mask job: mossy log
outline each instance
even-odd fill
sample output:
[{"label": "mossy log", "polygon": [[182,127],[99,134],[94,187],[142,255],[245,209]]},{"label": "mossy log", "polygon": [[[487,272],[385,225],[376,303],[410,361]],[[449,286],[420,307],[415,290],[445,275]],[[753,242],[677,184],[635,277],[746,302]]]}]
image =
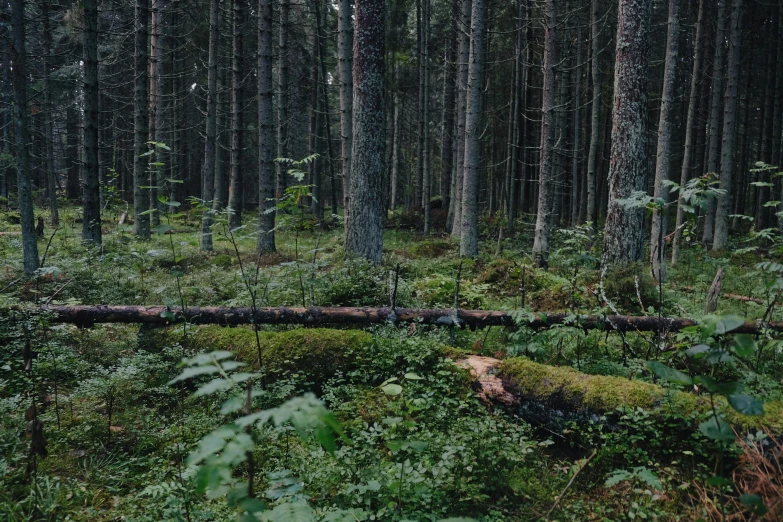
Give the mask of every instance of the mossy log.
[{"label": "mossy log", "polygon": [[[697,325],[695,321],[685,318],[659,318],[654,316],[590,315],[576,315],[568,313],[547,314],[536,313],[518,317],[516,323],[512,313],[504,311],[460,310],[455,314],[453,309],[402,309],[358,307],[325,307],[293,308],[289,307],[257,308],[254,319],[252,308],[208,307],[190,307],[183,312],[177,307],[151,306],[131,306],[84,305],[80,306],[41,306],[31,310],[51,313],[53,322],[70,323],[87,328],[97,323],[134,323],[160,325],[169,325],[184,319],[193,324],[239,325],[243,324],[308,325],[344,325],[363,326],[388,323],[396,324],[415,322],[438,326],[448,326],[457,325],[461,327],[480,328],[491,326],[514,326],[519,323],[535,329],[545,329],[555,325],[570,325],[583,329],[616,330],[626,332],[678,331],[686,327]],[[771,322],[765,323],[749,320],[732,333],[757,333],[764,328],[783,333],[783,322]]]},{"label": "mossy log", "polygon": [[[282,332],[259,332],[258,345],[254,330],[246,328],[229,328],[217,326],[201,326],[187,329],[184,335],[181,328],[157,328],[145,331],[140,338],[140,346],[151,349],[170,344],[185,342],[201,351],[227,350],[233,352],[238,360],[246,362],[257,369],[261,368],[268,372],[303,371],[316,382],[340,369],[347,369],[361,359],[363,352],[372,343],[372,335],[359,330],[344,330],[309,328],[300,328]],[[261,348],[259,361],[259,343]]]},{"label": "mossy log", "polygon": [[[596,413],[609,413],[622,406],[662,412],[670,411],[685,415],[693,413],[707,413],[710,409],[709,397],[664,388],[654,384],[617,377],[585,374],[572,368],[543,365],[524,358],[511,358],[494,364],[496,375],[501,381],[506,392],[522,400],[531,400],[545,402],[554,402],[575,410],[581,409]],[[733,426],[745,430],[765,428],[776,434],[783,434],[783,401],[766,402],[764,406],[765,414],[761,416],[747,416],[739,414],[719,398],[716,403],[724,416]]]}]

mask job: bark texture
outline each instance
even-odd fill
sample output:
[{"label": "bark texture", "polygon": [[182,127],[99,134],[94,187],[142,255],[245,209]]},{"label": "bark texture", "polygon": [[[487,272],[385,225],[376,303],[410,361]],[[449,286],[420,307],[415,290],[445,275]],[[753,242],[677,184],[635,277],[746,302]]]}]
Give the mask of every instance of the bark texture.
[{"label": "bark texture", "polygon": [[202,199],[207,208],[204,212],[202,218],[201,243],[201,251],[213,251],[212,231],[213,215],[210,209],[214,198],[214,187],[216,167],[217,95],[218,69],[217,71],[219,28],[219,0],[210,0],[210,17],[209,22],[210,32],[208,66],[207,105],[206,109],[205,138],[205,151],[202,190]]},{"label": "bark texture", "polygon": [[[676,78],[676,68],[679,57],[679,24],[680,0],[669,0],[669,13],[665,63],[662,96],[659,116],[655,179],[654,184],[654,197],[665,205],[668,204],[669,189],[663,184],[669,180],[672,154],[673,114],[675,102]],[[667,234],[668,223],[666,207],[662,209],[656,208],[653,213],[650,241],[651,262],[654,276],[660,281],[665,281],[666,277],[664,257],[665,242],[664,238]]]},{"label": "bark texture", "polygon": [[472,0],[462,0],[459,21],[460,38],[457,71],[457,137],[455,183],[454,191],[451,235],[455,238],[461,238],[462,216],[463,182],[464,176],[466,107],[468,79],[468,68],[471,44],[470,35]]},{"label": "bark texture", "polygon": [[241,225],[242,202],[241,192],[242,188],[242,131],[243,127],[242,116],[242,86],[243,72],[242,68],[243,54],[242,28],[243,14],[243,0],[232,0],[232,60],[231,83],[231,106],[232,118],[231,123],[230,178],[228,196],[228,206],[231,211],[229,218],[229,227],[235,228]]},{"label": "bark texture", "polygon": [[643,231],[644,212],[643,208],[629,208],[617,201],[631,196],[633,192],[646,190],[648,162],[647,137],[647,71],[652,0],[621,0],[619,4],[616,53],[611,147],[609,173],[609,200],[605,228],[602,260],[604,264],[625,263],[641,261],[643,252]]},{"label": "bark texture", "polygon": [[18,201],[22,232],[23,266],[25,276],[31,276],[39,266],[36,234],[35,230],[29,150],[30,138],[28,124],[27,93],[26,58],[24,0],[12,0],[11,9],[13,66],[14,116],[15,127]]},{"label": "bark texture", "polygon": [[383,182],[385,155],[385,130],[386,126],[384,109],[385,37],[385,0],[355,0],[355,31],[353,53],[354,98],[353,103],[353,149],[352,170],[350,178],[349,225],[346,230],[346,251],[350,254],[363,257],[374,263],[380,263],[382,259],[384,213]]},{"label": "bark texture", "polygon": [[[351,0],[340,0],[338,16],[338,70],[340,85],[340,114],[341,136],[343,207],[346,213],[349,205],[351,169],[352,165],[352,152],[353,130],[352,126],[353,86],[352,64],[353,32]],[[394,200],[391,207],[394,208]],[[338,212],[335,208],[333,212]],[[346,223],[348,218],[346,214]]]},{"label": "bark texture", "polygon": [[596,175],[598,164],[598,152],[600,132],[601,92],[600,59],[599,61],[601,47],[600,43],[599,6],[598,0],[592,0],[591,9],[591,78],[592,92],[591,115],[591,130],[587,168],[587,219],[591,221],[594,227],[597,227],[598,212]]},{"label": "bark texture", "polygon": [[721,150],[720,188],[726,191],[717,198],[716,206],[714,235],[712,249],[716,251],[725,249],[728,245],[729,217],[732,192],[732,179],[736,130],[736,117],[739,81],[742,15],[743,5],[742,0],[734,0],[731,14],[730,39],[730,46],[727,70],[728,77],[724,103],[723,130]]},{"label": "bark texture", "polygon": [[84,79],[84,127],[83,131],[84,151],[83,196],[83,217],[82,238],[84,242],[100,246],[102,240],[100,206],[99,163],[98,159],[99,147],[98,133],[99,129],[98,51],[98,9],[97,0],[83,0],[84,16],[83,25]]},{"label": "bark texture", "polygon": [[481,109],[485,51],[486,0],[474,0],[472,6],[471,29],[471,42],[466,100],[465,141],[463,183],[460,240],[460,255],[475,258],[478,254],[478,203],[479,175],[481,159],[481,129],[482,113]]},{"label": "bark texture", "polygon": [[274,203],[275,181],[275,170],[273,153],[274,149],[273,104],[272,49],[272,0],[259,0],[258,7],[259,22],[258,27],[258,142],[259,226],[257,242],[257,252],[262,253],[270,253],[275,251],[275,237],[273,228],[275,223]]},{"label": "bark texture", "polygon": [[149,201],[143,188],[147,184],[146,180],[147,160],[143,155],[145,151],[148,131],[148,117],[147,113],[148,95],[148,28],[149,0],[136,0],[135,14],[134,87],[134,135],[133,158],[133,198],[135,219],[134,224],[134,234],[143,239],[150,239],[150,217],[147,212]]},{"label": "bark texture", "polygon": [[555,101],[555,85],[556,47],[557,43],[556,34],[556,17],[555,0],[546,0],[545,6],[544,27],[543,87],[541,111],[541,128],[538,209],[536,219],[533,251],[538,267],[546,267],[549,250],[549,237],[553,216],[555,195],[554,174]]}]

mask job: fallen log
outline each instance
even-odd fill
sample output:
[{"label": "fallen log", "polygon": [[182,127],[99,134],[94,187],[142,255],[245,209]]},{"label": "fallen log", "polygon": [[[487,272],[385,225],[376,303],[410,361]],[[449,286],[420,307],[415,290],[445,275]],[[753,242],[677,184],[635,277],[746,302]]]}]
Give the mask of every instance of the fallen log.
[{"label": "fallen log", "polygon": [[[519,314],[515,319],[513,313],[504,311],[460,310],[455,314],[453,309],[424,309],[349,307],[315,307],[303,308],[285,307],[257,308],[254,319],[251,307],[190,307],[183,311],[176,307],[153,306],[93,305],[53,306],[32,307],[28,310],[51,313],[53,322],[75,324],[86,328],[98,323],[131,323],[157,325],[168,325],[185,320],[192,324],[214,324],[231,326],[243,324],[316,325],[343,325],[366,326],[372,324],[396,324],[416,322],[427,325],[468,327],[472,329],[493,326],[509,326],[524,325],[534,329],[546,329],[556,325],[571,326],[586,330],[592,329],[628,332],[674,332],[697,324],[694,320],[683,318],[660,318],[655,316],[591,315],[578,315],[566,313],[547,314],[543,313]],[[758,333],[762,328],[783,333],[783,322],[765,322],[749,320],[731,333]]]},{"label": "fallen log", "polygon": [[[546,405],[550,408],[560,407],[573,412],[585,412],[601,414],[609,414],[621,407],[639,408],[656,413],[678,412],[683,415],[708,413],[713,408],[708,396],[663,388],[657,385],[641,381],[618,377],[584,374],[570,367],[545,365],[522,358],[512,358],[501,360],[470,355],[457,363],[470,371],[478,386],[479,397],[486,402],[500,403],[506,407],[519,407],[533,404]],[[776,434],[783,433],[783,401],[769,401],[764,404],[765,415],[757,416],[743,415],[730,408],[724,399],[717,397],[714,403],[732,425],[743,430],[767,429]],[[545,418],[548,409],[544,408]]]}]

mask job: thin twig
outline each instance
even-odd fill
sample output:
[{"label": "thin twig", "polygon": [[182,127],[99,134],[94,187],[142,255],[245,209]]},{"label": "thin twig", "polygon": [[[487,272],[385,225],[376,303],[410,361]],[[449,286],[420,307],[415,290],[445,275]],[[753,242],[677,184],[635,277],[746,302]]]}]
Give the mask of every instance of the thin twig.
[{"label": "thin twig", "polygon": [[553,506],[549,510],[546,514],[544,518],[549,520],[549,516],[552,512],[559,504],[562,499],[576,478],[582,470],[586,468],[590,461],[594,458],[597,453],[597,449],[594,449],[592,453],[588,459],[578,468],[569,481],[564,489],[558,497]]}]

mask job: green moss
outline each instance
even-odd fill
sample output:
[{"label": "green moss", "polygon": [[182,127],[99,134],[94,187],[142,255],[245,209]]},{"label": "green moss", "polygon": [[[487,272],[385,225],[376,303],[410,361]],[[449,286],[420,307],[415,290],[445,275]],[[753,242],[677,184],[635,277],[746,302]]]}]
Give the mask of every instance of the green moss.
[{"label": "green moss", "polygon": [[432,239],[415,243],[409,250],[410,254],[416,257],[431,258],[440,257],[450,252],[455,252],[457,247],[456,243],[448,239]]},{"label": "green moss", "polygon": [[[572,368],[542,365],[523,358],[511,358],[502,362],[499,369],[500,377],[511,384],[523,396],[541,400],[556,398],[572,405],[576,408],[584,408],[597,412],[608,413],[622,406],[655,410],[665,407],[685,414],[708,411],[710,407],[707,398],[683,392],[668,390],[653,384],[616,377],[584,374]],[[765,415],[757,417],[741,415],[719,400],[724,415],[734,425],[749,429],[767,427],[775,433],[783,433],[783,401],[765,403]]]},{"label": "green moss", "polygon": [[[350,367],[361,351],[370,345],[372,338],[370,334],[357,330],[347,330],[300,328],[282,332],[258,332],[261,348],[261,369],[270,372],[303,371],[317,381],[333,374],[336,369],[345,369]],[[189,344],[199,351],[229,350],[233,352],[238,359],[246,362],[259,369],[258,352],[255,334],[251,328],[231,328],[216,326],[204,326],[189,330],[188,337]],[[182,335],[180,329],[161,329],[156,331],[145,341],[149,346],[180,341]]]},{"label": "green moss", "polygon": [[[659,297],[657,288],[650,274],[650,268],[640,263],[617,264],[609,268],[604,276],[603,285],[606,297],[617,307],[619,312],[635,312],[640,310],[639,296],[645,308],[657,304]],[[638,279],[638,293],[637,290],[637,277]]]}]

